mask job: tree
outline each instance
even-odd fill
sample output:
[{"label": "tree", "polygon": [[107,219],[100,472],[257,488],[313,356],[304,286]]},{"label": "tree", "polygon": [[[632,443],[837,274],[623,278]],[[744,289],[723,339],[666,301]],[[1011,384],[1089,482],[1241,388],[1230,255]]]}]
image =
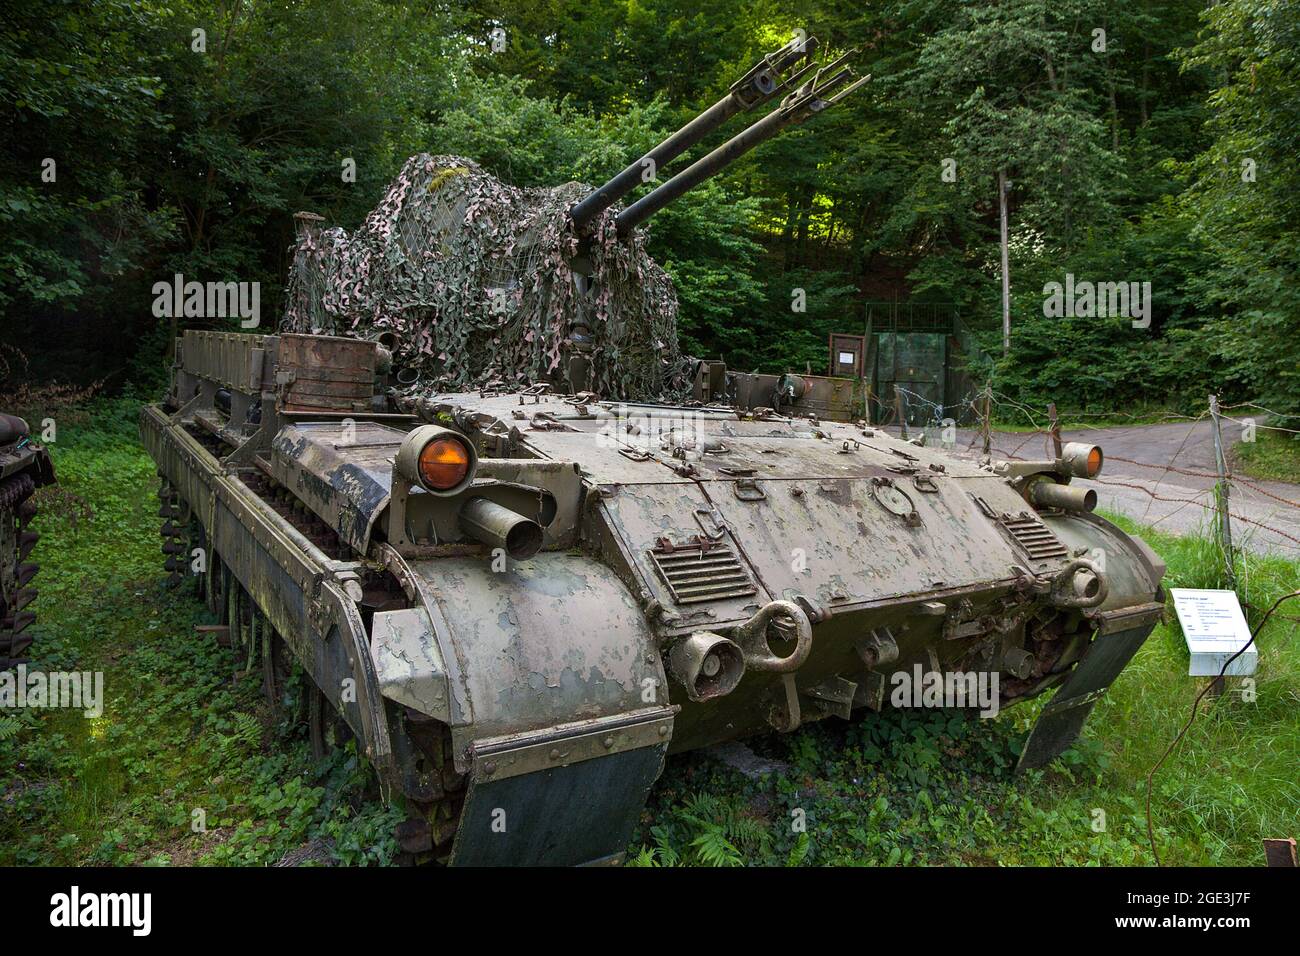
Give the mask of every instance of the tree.
[{"label": "tree", "polygon": [[1193,286],[1209,319],[1200,342],[1229,361],[1224,383],[1281,412],[1300,412],[1300,364],[1296,357],[1300,333],[1300,225],[1300,171],[1295,166],[1300,150],[1300,125],[1296,121],[1296,107],[1300,100],[1300,3],[1291,0],[1227,0],[1205,11],[1206,30],[1182,60],[1187,70],[1206,69],[1220,81],[1210,96],[1212,144],[1192,165],[1193,181],[1185,197],[1185,208],[1194,223],[1194,235],[1209,247],[1209,265]]}]

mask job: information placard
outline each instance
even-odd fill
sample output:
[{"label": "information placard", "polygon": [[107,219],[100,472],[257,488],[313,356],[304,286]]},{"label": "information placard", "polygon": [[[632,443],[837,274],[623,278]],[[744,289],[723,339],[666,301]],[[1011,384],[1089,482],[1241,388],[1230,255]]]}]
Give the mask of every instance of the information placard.
[{"label": "information placard", "polygon": [[[1227,660],[1250,641],[1250,631],[1236,594],[1230,590],[1171,588],[1175,608],[1190,655],[1189,676],[1218,676]],[[1232,663],[1226,672],[1227,676],[1245,676],[1255,673],[1258,657],[1256,646],[1252,645]]]}]

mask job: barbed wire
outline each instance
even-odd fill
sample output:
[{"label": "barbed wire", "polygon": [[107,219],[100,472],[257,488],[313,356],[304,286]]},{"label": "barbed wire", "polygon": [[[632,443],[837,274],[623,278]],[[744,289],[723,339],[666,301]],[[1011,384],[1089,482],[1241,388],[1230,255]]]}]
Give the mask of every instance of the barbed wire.
[{"label": "barbed wire", "polygon": [[1300,510],[1300,502],[1294,501],[1273,493],[1262,487],[1256,483],[1244,478],[1237,476],[1231,476],[1231,481],[1242,485],[1256,493],[1285,504]]},{"label": "barbed wire", "polygon": [[[1159,495],[1144,486],[1131,483],[1098,478],[1094,478],[1089,479],[1100,484],[1129,488],[1145,492],[1153,499],[1166,502],[1186,504],[1195,504],[1208,511],[1217,511],[1217,505],[1209,504],[1196,498],[1172,498]],[[1231,519],[1255,526],[1271,532],[1300,545],[1300,538],[1274,527],[1231,511],[1227,512]],[[1207,496],[1213,493],[1213,489],[1207,489],[1201,496]]]},{"label": "barbed wire", "polygon": [[1159,465],[1113,455],[1106,455],[1106,461],[1119,462],[1145,468],[1157,470],[1163,469],[1187,476],[1192,477],[1208,478],[1217,480],[1219,476],[1215,473],[1194,471],[1174,467],[1170,465]]},{"label": "barbed wire", "polygon": [[[913,403],[904,402],[904,406],[915,404],[931,410],[928,425],[943,426],[949,419],[955,423],[955,419],[950,419],[944,414],[950,409],[962,409],[966,407],[974,408],[974,397],[976,393],[970,393],[959,402],[948,404],[941,404],[915,392],[898,385],[893,385],[896,393],[914,399]],[[890,404],[892,419],[898,417],[895,413],[895,406]],[[881,400],[882,405],[886,404]]]},{"label": "barbed wire", "polygon": [[1030,423],[1035,429],[1042,430],[1032,410],[1027,406],[1011,398],[1000,393],[989,390],[989,395],[996,400],[999,405],[1005,404],[1020,411],[1029,419]]},{"label": "barbed wire", "polygon": [[[1163,416],[1166,420],[1188,422],[1190,426],[1167,463],[1153,463],[1116,455],[1107,455],[1107,461],[1159,472],[1151,485],[1111,478],[1095,478],[1098,484],[1137,491],[1147,496],[1148,504],[1139,519],[1153,525],[1165,522],[1192,505],[1208,513],[1219,513],[1219,505],[1212,498],[1214,487],[1197,493],[1195,497],[1160,493],[1169,477],[1175,475],[1216,482],[1225,481],[1230,489],[1235,486],[1248,497],[1252,493],[1300,512],[1300,502],[1270,490],[1251,480],[1232,473],[1230,467],[1222,478],[1215,472],[1183,467],[1176,464],[1187,452],[1189,443],[1197,433],[1197,426],[1211,414],[1208,409],[1196,416],[1172,414]],[[990,388],[986,388],[966,396],[959,405],[970,408],[975,417],[974,433],[964,449],[969,452],[983,439],[985,430],[992,434],[992,420],[995,408],[1003,407],[1028,420],[1032,428],[1019,443],[1008,447],[989,445],[989,453],[1009,460],[1027,460],[1020,456],[1024,448],[1036,439],[1044,440],[1046,457],[1055,457],[1051,442],[1056,437],[1051,429],[1043,427],[1038,413],[1028,405]],[[1300,546],[1300,537],[1257,518],[1229,510],[1228,519],[1262,530]],[[1151,506],[1155,501],[1178,506],[1162,515],[1152,517]],[[909,391],[899,389],[935,409],[960,407],[956,405],[941,406]],[[1064,418],[1076,414],[1057,411],[1057,424]],[[988,402],[987,410],[980,408],[980,398]],[[1228,416],[1220,415],[1221,421],[1239,421]],[[1150,424],[1150,416],[1127,416],[1142,417]],[[1264,427],[1252,422],[1240,424]],[[1255,403],[1241,403],[1238,407]],[[1086,413],[1100,415],[1111,413]]]},{"label": "barbed wire", "polygon": [[1242,402],[1234,404],[1220,406],[1221,409],[1231,409],[1247,407],[1255,408],[1265,412],[1277,418],[1287,418],[1300,419],[1300,414],[1286,413],[1279,413],[1259,404],[1251,402]]},{"label": "barbed wire", "polygon": [[1228,416],[1219,416],[1224,420],[1236,423],[1246,428],[1254,428],[1300,435],[1300,430],[1262,424],[1249,420],[1244,421]]},{"label": "barbed wire", "polygon": [[1300,538],[1287,533],[1271,526],[1247,517],[1232,512],[1228,512],[1229,516],[1232,520],[1240,521],[1268,531],[1279,536],[1287,539],[1300,546]]},{"label": "barbed wire", "polygon": [[[1165,469],[1156,483],[1156,488],[1161,485],[1169,473],[1169,469],[1182,453],[1200,421],[1210,413],[1208,408],[1203,414],[1193,421],[1175,453],[1166,464]],[[1144,519],[1150,516],[1150,503],[1144,513]]]},{"label": "barbed wire", "polygon": [[[1133,483],[1101,478],[1097,477],[1090,480],[1100,484],[1128,488],[1144,492],[1149,495],[1152,499],[1162,501],[1174,503],[1195,504],[1208,508],[1213,508],[1196,498],[1173,498],[1157,494],[1146,486]],[[1206,495],[1210,494],[1212,490],[1207,490],[1201,494]]]}]

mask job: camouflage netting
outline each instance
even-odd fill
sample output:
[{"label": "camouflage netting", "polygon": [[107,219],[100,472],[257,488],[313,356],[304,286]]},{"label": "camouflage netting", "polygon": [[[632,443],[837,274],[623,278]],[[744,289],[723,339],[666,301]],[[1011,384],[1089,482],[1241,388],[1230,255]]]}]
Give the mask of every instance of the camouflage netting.
[{"label": "camouflage netting", "polygon": [[[565,211],[589,190],[576,182],[545,190],[509,187],[465,158],[421,154],[409,159],[378,205],[355,233],[317,227],[304,229],[293,252],[283,330],[371,338],[387,331],[396,335],[395,366],[421,376],[409,391],[452,390],[481,387],[495,380],[514,385],[563,380],[571,325],[577,315],[577,294],[570,262],[578,244]],[[592,373],[589,388],[608,398],[643,400],[680,398],[686,382],[676,331],[677,300],[670,278],[645,252],[643,237],[618,240],[610,211],[595,224],[591,253],[597,285],[590,322]]]}]

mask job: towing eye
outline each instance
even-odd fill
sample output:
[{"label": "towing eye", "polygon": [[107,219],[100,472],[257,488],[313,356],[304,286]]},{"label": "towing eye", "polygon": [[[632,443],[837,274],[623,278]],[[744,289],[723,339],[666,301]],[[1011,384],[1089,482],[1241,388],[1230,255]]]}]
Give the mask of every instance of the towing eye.
[{"label": "towing eye", "polygon": [[1104,602],[1108,593],[1108,580],[1096,562],[1083,558],[1076,558],[1068,563],[1053,579],[1050,588],[1049,599],[1053,606],[1071,608],[1089,608],[1098,606]]},{"label": "towing eye", "polygon": [[[746,666],[758,671],[781,673],[792,673],[805,662],[811,650],[812,636],[811,622],[803,609],[791,601],[777,600],[765,605],[747,621],[734,629],[733,638],[742,650]],[[779,616],[786,620],[794,630],[795,648],[787,657],[779,657],[773,653],[768,642],[768,630],[774,619]]]}]

